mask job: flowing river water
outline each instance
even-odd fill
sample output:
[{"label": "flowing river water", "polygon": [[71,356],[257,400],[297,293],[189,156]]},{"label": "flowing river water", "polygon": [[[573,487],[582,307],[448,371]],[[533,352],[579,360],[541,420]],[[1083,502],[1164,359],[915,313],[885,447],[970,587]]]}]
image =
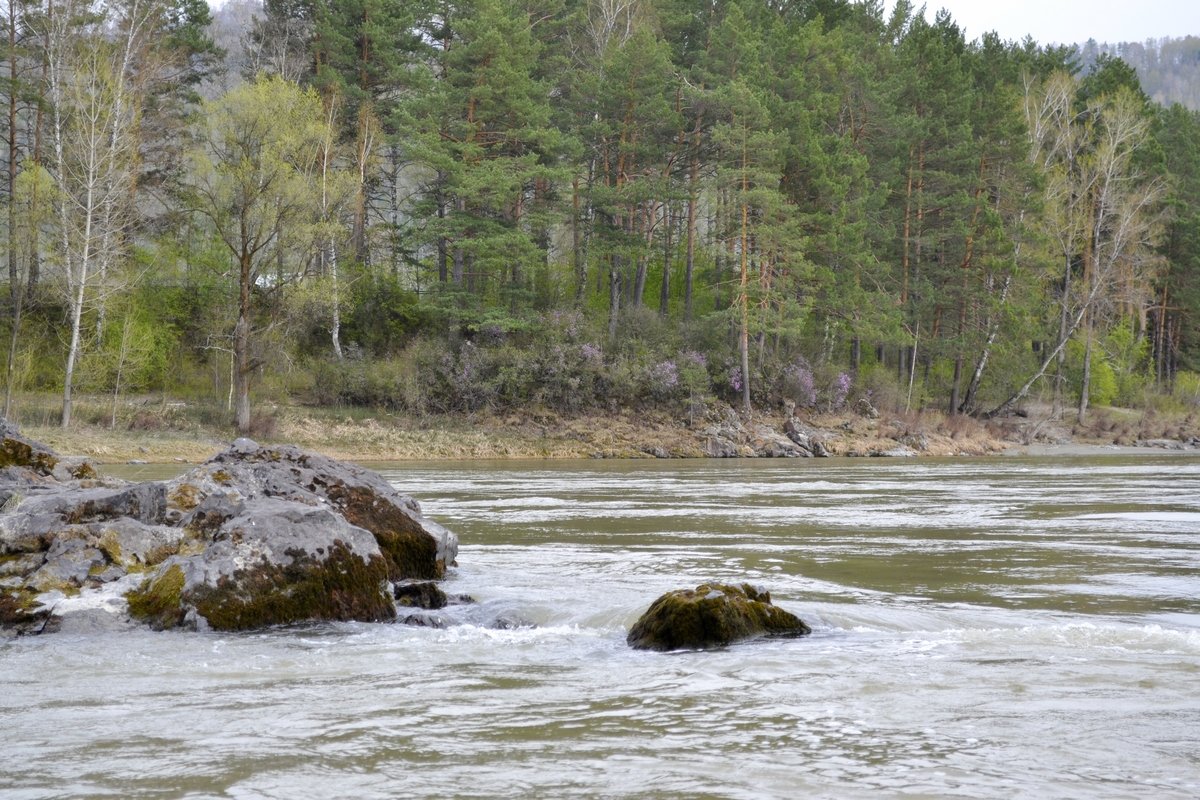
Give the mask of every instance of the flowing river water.
[{"label": "flowing river water", "polygon": [[[1184,456],[930,460],[441,463],[373,465],[461,537],[460,564],[443,587],[479,601],[445,610],[446,628],[359,624],[322,625],[237,635],[170,632],[70,633],[0,642],[0,798],[549,798],[582,797],[675,798],[1194,798],[1200,795],[1200,459]],[[815,629],[807,639],[752,642],[714,651],[665,654],[631,651],[624,643],[626,629],[659,593],[714,579],[758,584]]]}]

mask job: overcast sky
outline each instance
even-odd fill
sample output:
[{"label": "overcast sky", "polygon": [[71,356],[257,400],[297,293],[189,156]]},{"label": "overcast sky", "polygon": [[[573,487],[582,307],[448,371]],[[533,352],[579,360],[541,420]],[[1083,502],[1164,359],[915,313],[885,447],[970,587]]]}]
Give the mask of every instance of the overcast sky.
[{"label": "overcast sky", "polygon": [[[915,6],[926,5],[927,17],[931,22],[938,9],[947,8],[971,41],[992,29],[1008,40],[1020,40],[1031,34],[1040,44],[1061,43],[1082,43],[1093,37],[1099,42],[1144,41],[1149,38],[1200,36],[1200,0],[913,0]],[[220,7],[225,0],[208,0],[210,7]],[[884,0],[889,14],[896,0]]]},{"label": "overcast sky", "polygon": [[[1060,43],[1082,43],[1093,37],[1099,42],[1143,41],[1149,38],[1200,36],[1200,0],[925,0],[929,21],[941,7],[948,9],[956,22],[965,30],[967,39],[972,40],[993,29],[1004,39],[1021,40],[1028,34],[1041,44]],[[887,0],[888,11],[895,5],[894,0]],[[915,6],[920,7],[922,0],[913,0]]]}]

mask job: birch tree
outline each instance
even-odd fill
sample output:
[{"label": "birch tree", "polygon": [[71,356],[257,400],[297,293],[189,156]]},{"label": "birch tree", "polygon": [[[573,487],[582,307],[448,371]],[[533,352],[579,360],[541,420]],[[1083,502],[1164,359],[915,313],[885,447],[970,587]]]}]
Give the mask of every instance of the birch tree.
[{"label": "birch tree", "polygon": [[[46,56],[53,163],[58,223],[58,252],[67,306],[68,344],[63,382],[62,427],[71,425],[75,374],[84,342],[84,313],[89,304],[101,297],[100,284],[124,245],[128,227],[137,148],[134,133],[139,112],[131,79],[135,49],[139,46],[154,10],[138,1],[123,9],[97,8],[77,0],[70,0],[61,6],[51,6],[46,18]],[[125,24],[124,38],[105,35],[110,20]]]},{"label": "birch tree", "polygon": [[[987,417],[1007,413],[1024,397],[1055,363],[1061,366],[1066,346],[1104,304],[1136,286],[1148,286],[1154,262],[1153,252],[1160,226],[1160,204],[1164,195],[1163,181],[1140,170],[1135,155],[1150,139],[1150,120],[1142,112],[1141,104],[1125,89],[1089,101],[1078,111],[1073,104],[1073,81],[1064,74],[1052,76],[1034,100],[1030,131],[1034,155],[1045,174],[1044,223],[1062,264],[1058,303],[1057,336],[1030,377]],[[1090,332],[1085,338],[1084,375],[1079,410],[1082,417],[1087,407]]]}]

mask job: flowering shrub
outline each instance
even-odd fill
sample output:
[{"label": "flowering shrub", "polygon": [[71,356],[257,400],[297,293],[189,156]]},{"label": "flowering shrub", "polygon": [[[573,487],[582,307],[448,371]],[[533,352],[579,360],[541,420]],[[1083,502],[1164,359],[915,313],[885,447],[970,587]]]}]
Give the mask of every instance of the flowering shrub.
[{"label": "flowering shrub", "polygon": [[809,408],[815,407],[817,403],[817,390],[813,373],[808,363],[804,358],[800,357],[784,369],[783,380],[783,388],[784,394],[794,400],[798,406]]},{"label": "flowering shrub", "polygon": [[[383,367],[347,361],[322,367],[312,391],[321,402],[394,408],[416,413],[495,411],[540,407],[565,412],[645,406],[667,408],[676,413],[703,406],[714,390],[707,354],[692,350],[679,352],[644,343],[599,345],[596,331],[581,333],[575,328],[579,315],[561,314],[542,322],[546,327],[534,338],[519,333],[492,338],[480,327],[473,338],[451,341],[419,337]],[[739,390],[742,384],[739,370],[731,371],[732,384]]]},{"label": "flowering shrub", "polygon": [[848,373],[840,372],[835,380],[830,393],[830,410],[838,410],[844,406],[849,395],[853,384],[852,378]]},{"label": "flowering shrub", "polygon": [[678,368],[674,361],[666,360],[655,364],[649,368],[646,374],[646,385],[647,393],[653,398],[660,401],[672,399],[677,395],[680,384]]}]

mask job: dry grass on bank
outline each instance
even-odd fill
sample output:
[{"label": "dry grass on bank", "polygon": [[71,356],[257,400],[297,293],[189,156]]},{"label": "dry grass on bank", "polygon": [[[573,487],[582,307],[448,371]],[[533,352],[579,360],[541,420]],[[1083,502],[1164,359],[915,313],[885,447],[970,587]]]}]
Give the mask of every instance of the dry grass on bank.
[{"label": "dry grass on bank", "polygon": [[[701,457],[708,431],[740,416],[726,407],[714,406],[691,420],[657,411],[627,411],[566,417],[536,408],[525,413],[460,415],[412,418],[372,410],[263,405],[258,408],[251,437],[265,443],[289,443],[344,459],[364,461],[445,459],[583,458],[646,458],[655,453],[678,457]],[[851,413],[801,415],[802,423],[820,434],[831,454],[846,456],[908,451],[927,456],[985,455],[1030,445],[1125,445],[1152,439],[1183,441],[1200,434],[1200,414],[1142,412],[1097,408],[1082,427],[1054,417],[1048,407],[1031,404],[1024,415],[988,422],[936,412],[884,412],[874,417]],[[204,461],[237,438],[225,409],[153,398],[132,400],[120,405],[114,427],[108,398],[79,398],[74,423],[68,432],[58,427],[57,397],[22,397],[17,421],[25,433],[64,454],[86,456],[103,463]],[[782,433],[785,419],[781,413],[755,412],[754,426]]]}]

